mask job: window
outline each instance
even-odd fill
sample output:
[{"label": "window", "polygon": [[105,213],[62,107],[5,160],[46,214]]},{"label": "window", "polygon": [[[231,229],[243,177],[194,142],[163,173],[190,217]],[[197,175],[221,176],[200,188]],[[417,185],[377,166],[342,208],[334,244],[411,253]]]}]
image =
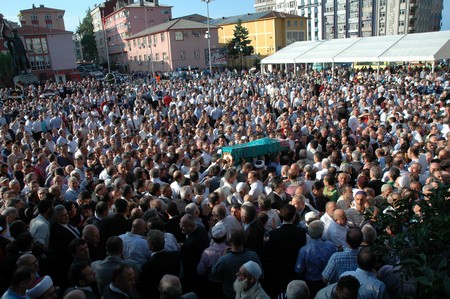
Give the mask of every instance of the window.
[{"label": "window", "polygon": [[287,22],[287,26],[290,27],[291,27],[291,20],[288,20]]},{"label": "window", "polygon": [[33,14],[30,16],[31,20],[38,20],[38,16],[34,14]]},{"label": "window", "polygon": [[163,60],[165,61],[168,60],[168,57],[166,52],[163,52],[162,59]]},{"label": "window", "polygon": [[194,53],[194,58],[196,59],[200,59],[200,51],[199,50],[195,50]]},{"label": "window", "polygon": [[53,26],[50,22],[50,24],[46,24],[46,28],[51,29],[53,28]]},{"label": "window", "polygon": [[45,20],[52,20],[52,19],[51,15],[46,14],[45,17],[44,15]]},{"label": "window", "polygon": [[48,53],[48,49],[46,40],[45,38],[41,38],[42,52],[44,53]]},{"label": "window", "polygon": [[161,33],[160,36],[161,43],[162,42],[166,41],[165,40],[165,33]]},{"label": "window", "polygon": [[139,62],[143,61],[142,60],[142,56],[140,54],[138,57]]},{"label": "window", "polygon": [[41,43],[39,38],[34,38],[32,39],[33,49],[35,54],[41,54],[43,53]]},{"label": "window", "polygon": [[298,21],[296,20],[294,20],[293,25],[295,27],[299,26],[298,25]]},{"label": "window", "polygon": [[185,60],[185,51],[180,51],[180,60]]},{"label": "window", "polygon": [[159,61],[160,60],[160,56],[159,53],[156,53],[155,56],[155,61]]},{"label": "window", "polygon": [[156,44],[157,44],[157,35],[153,35],[153,43]]},{"label": "window", "polygon": [[287,45],[288,45],[297,41],[304,41],[304,32],[300,31],[288,31],[286,35],[286,41]]},{"label": "window", "polygon": [[176,41],[180,41],[183,40],[183,32],[181,31],[175,31],[175,39]]}]

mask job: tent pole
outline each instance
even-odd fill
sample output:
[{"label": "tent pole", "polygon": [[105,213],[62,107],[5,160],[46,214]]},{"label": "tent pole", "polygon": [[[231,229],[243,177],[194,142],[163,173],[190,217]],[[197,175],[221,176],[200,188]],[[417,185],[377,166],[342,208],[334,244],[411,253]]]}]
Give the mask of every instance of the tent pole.
[{"label": "tent pole", "polygon": [[296,68],[296,64],[294,60],[294,75],[298,74],[297,73]]},{"label": "tent pole", "polygon": [[434,73],[435,67],[435,60],[433,60],[432,63],[432,73]]},{"label": "tent pole", "polygon": [[332,78],[334,78],[334,61],[332,61]]},{"label": "tent pole", "polygon": [[379,78],[380,64],[378,60],[377,65],[377,80],[378,82]]}]

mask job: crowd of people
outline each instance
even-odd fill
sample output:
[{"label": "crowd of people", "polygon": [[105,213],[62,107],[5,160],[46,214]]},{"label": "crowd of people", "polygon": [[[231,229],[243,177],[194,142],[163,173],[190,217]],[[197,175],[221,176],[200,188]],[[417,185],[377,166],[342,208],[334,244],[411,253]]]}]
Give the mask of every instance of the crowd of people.
[{"label": "crowd of people", "polygon": [[[209,77],[193,71],[169,80],[135,81],[108,83],[86,78],[78,82],[50,82],[24,87],[23,99],[10,99],[11,90],[1,89],[0,128],[1,155],[0,160],[0,291],[4,298],[292,298],[385,298],[415,295],[418,283],[398,267],[398,257],[379,259],[372,249],[380,232],[376,218],[396,210],[396,202],[408,196],[415,203],[413,221],[421,221],[420,202],[426,202],[437,187],[450,184],[450,86],[446,70],[431,72],[425,68],[398,68],[380,71],[343,69],[315,71],[275,71],[268,73],[235,73],[227,70]],[[223,147],[245,144],[264,137],[285,140],[288,150],[241,160],[222,154]]]}]

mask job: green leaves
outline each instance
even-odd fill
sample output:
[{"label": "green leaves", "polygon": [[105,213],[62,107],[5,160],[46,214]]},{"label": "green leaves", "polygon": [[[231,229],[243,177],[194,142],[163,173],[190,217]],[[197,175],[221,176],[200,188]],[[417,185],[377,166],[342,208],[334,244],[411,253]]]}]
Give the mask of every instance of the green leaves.
[{"label": "green leaves", "polygon": [[243,26],[241,20],[239,20],[234,29],[234,36],[232,40],[226,45],[229,55],[235,59],[248,56],[253,54],[254,50],[253,46],[250,45],[251,41],[248,37],[249,33],[248,29]]},{"label": "green leaves", "polygon": [[[380,234],[374,251],[382,257],[385,263],[397,264],[399,262],[403,269],[413,278],[417,281],[417,298],[450,298],[450,271],[449,267],[450,247],[450,195],[446,186],[442,185],[433,192],[428,201],[411,198],[404,198],[398,201],[394,209],[386,213],[382,213],[376,223],[378,230]],[[423,217],[416,216],[413,208],[419,206]]]},{"label": "green leaves", "polygon": [[90,14],[90,9],[88,9],[85,16],[82,21],[77,28],[76,33],[82,37],[81,41],[81,45],[83,49],[83,55],[85,60],[92,61],[98,61],[98,56],[94,33],[93,31],[94,29],[91,15]]}]

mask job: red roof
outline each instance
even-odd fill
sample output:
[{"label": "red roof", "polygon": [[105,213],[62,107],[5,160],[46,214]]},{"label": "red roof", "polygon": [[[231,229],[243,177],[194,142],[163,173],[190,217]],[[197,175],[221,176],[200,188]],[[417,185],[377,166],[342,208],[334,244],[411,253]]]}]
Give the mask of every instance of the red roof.
[{"label": "red roof", "polygon": [[51,29],[44,27],[25,25],[26,26],[19,27],[17,28],[18,34],[19,35],[37,35],[42,34],[40,35],[49,34],[65,34],[69,33],[71,34],[74,32],[68,31],[55,29]]}]

